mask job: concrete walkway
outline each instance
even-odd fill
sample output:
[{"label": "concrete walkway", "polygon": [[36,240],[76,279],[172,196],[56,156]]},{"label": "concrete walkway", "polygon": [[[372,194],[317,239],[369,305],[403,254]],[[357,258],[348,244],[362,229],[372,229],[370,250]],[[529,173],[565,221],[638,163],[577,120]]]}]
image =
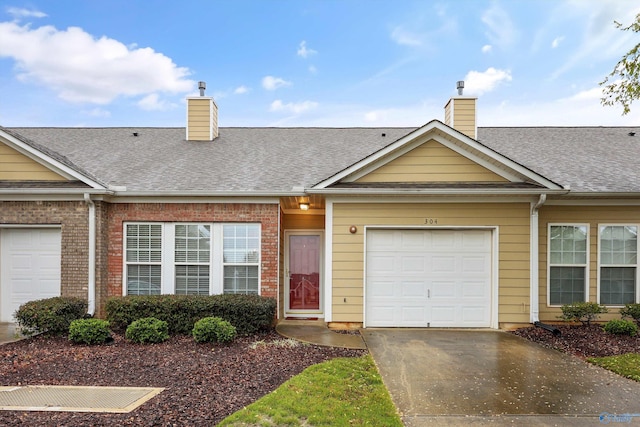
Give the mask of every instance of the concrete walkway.
[{"label": "concrete walkway", "polygon": [[406,426],[441,425],[448,426],[469,425],[493,425],[560,426],[597,425],[620,422],[619,416],[631,415],[631,422],[640,423],[640,384],[624,378],[572,356],[542,347],[503,331],[486,330],[362,329],[362,334],[396,406]]},{"label": "concrete walkway", "polygon": [[0,323],[0,345],[3,344],[20,340],[22,337],[17,331],[17,325],[13,323]]},{"label": "concrete walkway", "polygon": [[276,327],[276,331],[281,335],[304,342],[324,346],[349,348],[350,349],[365,349],[367,348],[361,336],[355,335],[342,334],[329,330],[323,320],[314,321],[312,320],[281,320]]}]

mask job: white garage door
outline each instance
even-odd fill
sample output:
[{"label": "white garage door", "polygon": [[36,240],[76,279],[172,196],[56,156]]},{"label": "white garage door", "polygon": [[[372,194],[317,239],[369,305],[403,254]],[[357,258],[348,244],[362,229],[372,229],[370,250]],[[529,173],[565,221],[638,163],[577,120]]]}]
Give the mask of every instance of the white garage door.
[{"label": "white garage door", "polygon": [[3,229],[0,234],[0,322],[14,322],[13,314],[21,304],[32,300],[60,296],[60,286],[61,234],[59,229],[40,228],[42,229]]},{"label": "white garage door", "polygon": [[365,311],[365,327],[489,327],[491,323],[491,265],[492,243],[491,230],[386,230],[367,230],[366,258]]}]

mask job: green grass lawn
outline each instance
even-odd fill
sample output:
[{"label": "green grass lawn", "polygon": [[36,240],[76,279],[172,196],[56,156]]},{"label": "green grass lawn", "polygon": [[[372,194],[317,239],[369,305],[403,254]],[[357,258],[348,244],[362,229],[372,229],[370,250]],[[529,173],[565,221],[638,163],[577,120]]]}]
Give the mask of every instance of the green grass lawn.
[{"label": "green grass lawn", "polygon": [[636,381],[640,381],[640,354],[634,353],[628,353],[623,355],[594,358],[589,358],[588,361],[596,365],[600,366],[613,372]]},{"label": "green grass lawn", "polygon": [[223,420],[218,426],[300,426],[304,425],[323,426],[366,426],[370,425],[401,426],[403,425],[370,355],[357,358],[338,358],[308,368],[300,374],[286,382],[273,392]]}]

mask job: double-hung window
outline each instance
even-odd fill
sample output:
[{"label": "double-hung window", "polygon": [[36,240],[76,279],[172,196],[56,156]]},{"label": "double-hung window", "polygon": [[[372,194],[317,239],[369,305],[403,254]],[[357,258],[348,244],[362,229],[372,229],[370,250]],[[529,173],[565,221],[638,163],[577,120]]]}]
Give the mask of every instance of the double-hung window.
[{"label": "double-hung window", "polygon": [[126,223],[124,227],[125,269],[123,294],[129,295],[176,294],[203,295],[226,293],[243,294],[259,294],[260,285],[261,239],[261,226],[256,223]]},{"label": "double-hung window", "polygon": [[586,288],[588,281],[588,225],[564,225],[549,225],[548,262],[549,267],[548,278],[548,300],[550,305],[560,305],[586,301]]},{"label": "double-hung window", "polygon": [[163,228],[161,224],[129,224],[126,226],[125,239],[125,250],[126,272],[127,294],[132,295],[155,295],[161,293],[162,275],[162,232]]},{"label": "double-hung window", "polygon": [[623,305],[629,303],[635,303],[637,298],[636,294],[638,267],[638,227],[634,225],[604,225],[599,228],[600,243],[599,248],[600,262],[599,275],[599,303],[607,305]]}]

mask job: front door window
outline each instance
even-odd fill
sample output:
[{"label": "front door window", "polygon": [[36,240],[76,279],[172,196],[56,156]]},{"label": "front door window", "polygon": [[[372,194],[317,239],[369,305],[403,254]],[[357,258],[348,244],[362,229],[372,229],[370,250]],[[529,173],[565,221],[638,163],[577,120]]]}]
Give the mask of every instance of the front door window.
[{"label": "front door window", "polygon": [[288,308],[293,311],[300,310],[320,310],[320,265],[321,243],[320,234],[310,235],[293,234],[288,236],[288,245],[289,267],[288,282],[289,301]]}]

